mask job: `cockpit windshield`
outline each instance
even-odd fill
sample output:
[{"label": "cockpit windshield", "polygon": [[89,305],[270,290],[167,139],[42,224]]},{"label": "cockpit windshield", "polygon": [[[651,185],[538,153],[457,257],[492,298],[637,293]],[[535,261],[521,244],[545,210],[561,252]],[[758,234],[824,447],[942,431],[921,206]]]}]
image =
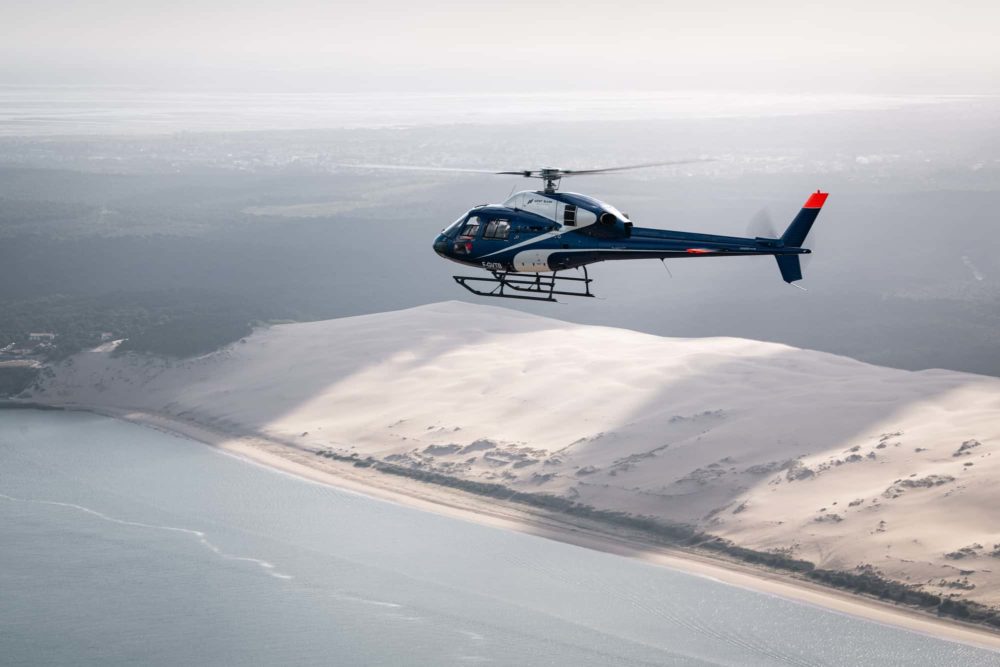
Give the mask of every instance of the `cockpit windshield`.
[{"label": "cockpit windshield", "polygon": [[468,217],[470,212],[466,212],[443,230],[442,230],[441,234],[449,238],[454,238],[458,230]]},{"label": "cockpit windshield", "polygon": [[468,220],[462,229],[461,235],[458,237],[461,239],[473,239],[477,236],[480,225],[480,221],[478,216],[472,215]]}]

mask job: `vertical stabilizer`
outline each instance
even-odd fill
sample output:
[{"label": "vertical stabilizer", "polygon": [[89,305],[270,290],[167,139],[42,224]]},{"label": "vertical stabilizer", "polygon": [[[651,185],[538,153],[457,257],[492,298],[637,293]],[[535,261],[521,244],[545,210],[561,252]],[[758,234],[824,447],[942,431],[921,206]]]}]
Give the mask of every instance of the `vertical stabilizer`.
[{"label": "vertical stabilizer", "polygon": [[799,213],[785,231],[781,238],[783,245],[790,247],[801,247],[827,198],[829,194],[817,190],[809,198]]}]

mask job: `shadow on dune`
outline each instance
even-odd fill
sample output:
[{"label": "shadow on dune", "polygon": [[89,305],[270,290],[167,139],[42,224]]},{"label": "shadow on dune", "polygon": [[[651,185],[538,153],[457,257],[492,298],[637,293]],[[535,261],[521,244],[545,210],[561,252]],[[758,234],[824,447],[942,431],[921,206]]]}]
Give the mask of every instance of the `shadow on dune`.
[{"label": "shadow on dune", "polygon": [[[912,372],[883,368],[828,354],[736,339],[664,339],[615,329],[589,328],[496,308],[454,302],[344,320],[282,326],[258,333],[249,345],[181,364],[148,383],[155,409],[235,434],[253,433],[311,449],[331,447],[379,456],[403,452],[420,454],[420,465],[452,464],[451,473],[531,492],[565,494],[606,509],[626,509],[684,521],[698,520],[800,457],[839,451],[892,430],[907,430],[907,411],[924,403],[929,411],[975,409],[974,400],[1000,411],[998,382],[990,378],[942,371]],[[521,467],[499,459],[485,468],[455,466],[471,455],[463,448],[478,441],[487,449],[519,451]],[[954,395],[981,386],[990,391],[960,400]],[[971,426],[963,438],[984,437]]]}]

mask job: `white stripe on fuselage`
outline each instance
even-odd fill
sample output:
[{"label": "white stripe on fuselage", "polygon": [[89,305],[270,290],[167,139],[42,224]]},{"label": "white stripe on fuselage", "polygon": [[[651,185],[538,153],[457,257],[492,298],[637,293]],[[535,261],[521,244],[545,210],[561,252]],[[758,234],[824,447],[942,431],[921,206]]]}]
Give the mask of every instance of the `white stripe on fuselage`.
[{"label": "white stripe on fuselage", "polygon": [[[537,273],[554,271],[548,263],[549,258],[554,254],[565,253],[590,253],[594,252],[609,253],[642,253],[659,252],[654,250],[642,249],[606,248],[581,248],[577,249],[542,249],[526,250],[519,253],[514,256],[511,261],[512,265],[515,266],[515,272],[522,273]],[[516,268],[519,263],[523,265],[533,264],[543,262],[550,268],[542,271],[527,271],[517,270]],[[529,253],[538,253],[530,262],[525,259],[518,261],[518,257]]]},{"label": "white stripe on fuselage", "polygon": [[487,254],[480,257],[480,259],[506,252],[531,244],[552,238],[556,238],[567,231],[565,228],[559,231],[547,232],[539,236]]}]

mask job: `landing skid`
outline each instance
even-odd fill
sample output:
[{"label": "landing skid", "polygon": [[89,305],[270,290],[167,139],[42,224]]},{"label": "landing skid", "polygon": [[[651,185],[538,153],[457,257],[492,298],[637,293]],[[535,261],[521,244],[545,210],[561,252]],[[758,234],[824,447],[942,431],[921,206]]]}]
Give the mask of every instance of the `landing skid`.
[{"label": "landing skid", "polygon": [[[586,266],[583,266],[583,277],[567,276],[559,276],[557,271],[550,275],[535,274],[533,278],[523,274],[513,274],[505,272],[491,271],[493,277],[465,276],[453,276],[455,281],[469,291],[479,296],[557,302],[556,295],[564,296],[595,297],[590,291],[590,283],[594,280],[589,278]],[[486,283],[493,286],[491,290],[477,289],[468,283]],[[582,282],[582,291],[567,291],[570,287],[578,286]],[[522,294],[509,293],[505,290],[511,290]]]}]

